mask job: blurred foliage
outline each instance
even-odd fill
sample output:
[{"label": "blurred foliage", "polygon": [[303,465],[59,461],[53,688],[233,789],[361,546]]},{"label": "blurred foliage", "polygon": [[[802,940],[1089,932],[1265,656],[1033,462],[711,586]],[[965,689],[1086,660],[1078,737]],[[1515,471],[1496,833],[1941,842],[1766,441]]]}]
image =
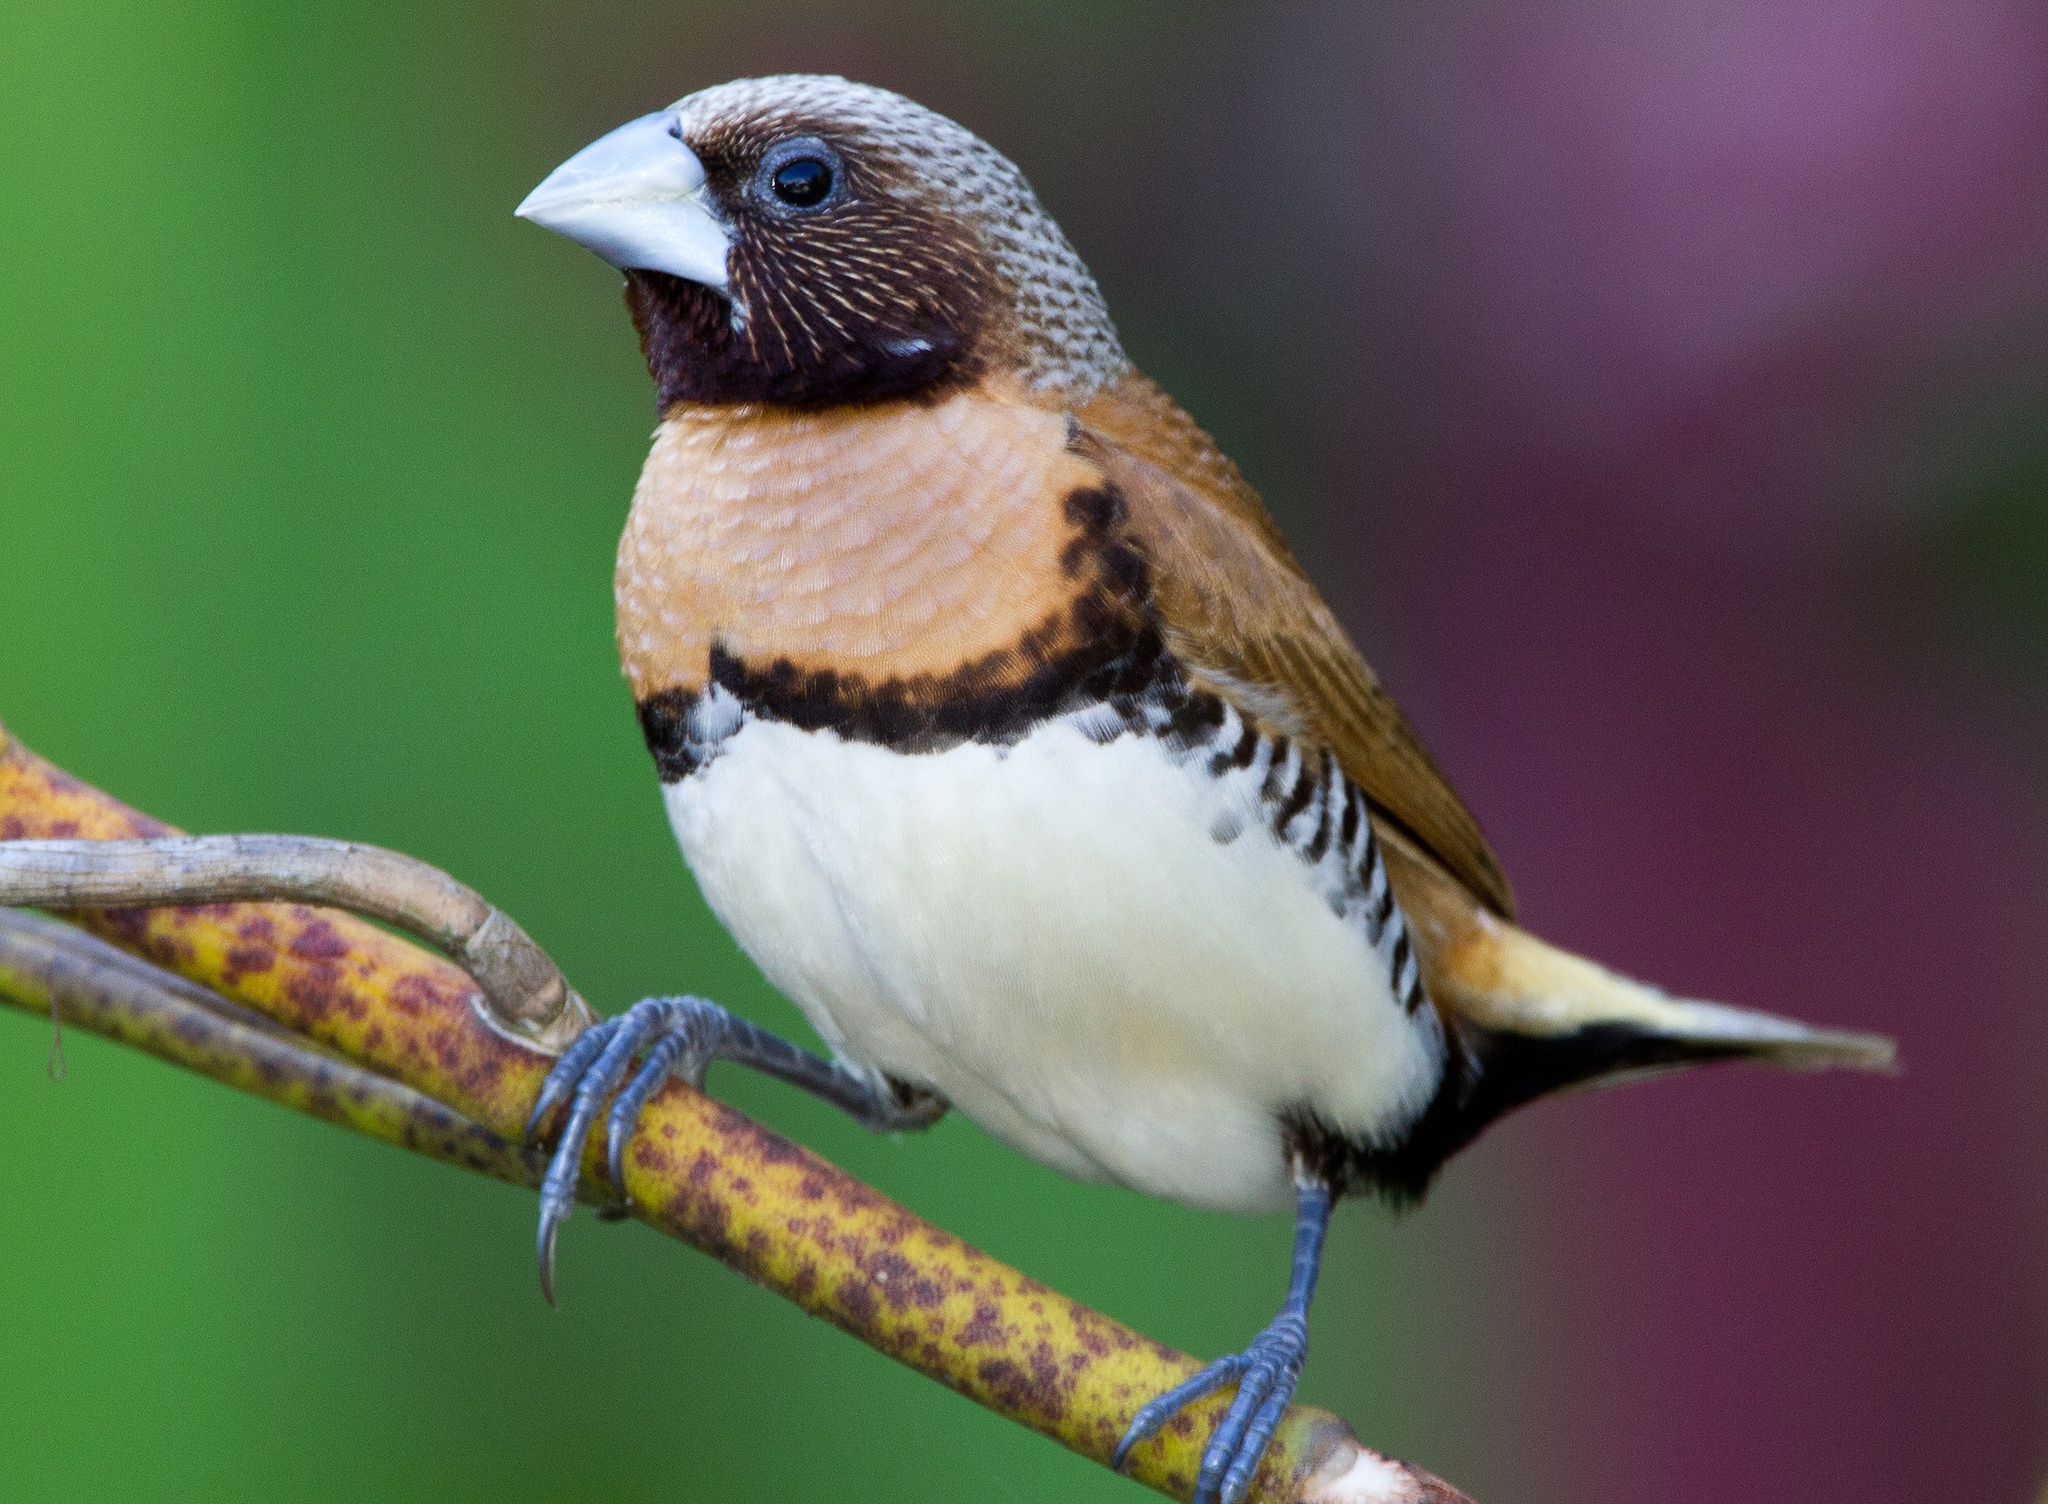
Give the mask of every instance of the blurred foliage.
[{"label": "blurred foliage", "polygon": [[1947,632],[1975,645],[2039,694],[2043,669],[2048,663],[2048,543],[2048,425],[2038,416],[2030,440],[2015,453],[2003,454],[1988,476],[1941,519],[1924,557],[1929,586],[1948,609]]},{"label": "blurred foliage", "polygon": [[[792,1033],[803,1027],[709,918],[674,850],[613,653],[610,558],[651,424],[648,386],[609,272],[509,214],[527,187],[586,136],[651,102],[550,68],[572,13],[463,5],[271,7],[212,3],[14,7],[0,28],[0,268],[0,714],[31,746],[127,800],[191,830],[299,830],[389,843],[444,866],[513,912],[606,1012],[647,993],[697,989]],[[0,1305],[0,1455],[23,1498],[790,1498],[1125,1497],[1131,1487],[970,1406],[643,1229],[578,1219],[564,1236],[563,1309],[541,1302],[532,1269],[533,1198],[344,1135],[87,1038],[71,1040],[68,1080],[44,1079],[45,1031],[0,1018],[0,1187],[10,1278]],[[1198,1354],[1238,1347],[1268,1316],[1285,1280],[1286,1223],[1228,1221],[1058,1179],[951,1119],[924,1141],[875,1141],[784,1089],[725,1072],[712,1086],[968,1238],[1079,1297]],[[1318,1333],[1303,1397],[1347,1413],[1366,1436],[1483,1490],[1509,1422],[1472,1434],[1470,1388],[1445,1399],[1458,1330],[1466,1204],[1453,1189],[1423,1229],[1352,1210],[1339,1222]],[[1199,368],[1164,334],[1154,364],[1214,399],[1203,416],[1256,448],[1257,410],[1220,355]],[[1043,6],[1065,28],[1113,35],[1129,64],[1186,19],[1160,6]],[[887,8],[1000,54],[1033,26],[994,4]],[[637,78],[656,73],[628,15],[585,44]],[[823,6],[753,8],[743,36],[772,39],[775,18],[825,23]],[[717,32],[720,11],[663,12],[661,36]],[[1011,90],[992,111],[1030,113],[1018,82],[973,78],[954,91]],[[715,49],[721,64],[783,66],[775,45]]]}]

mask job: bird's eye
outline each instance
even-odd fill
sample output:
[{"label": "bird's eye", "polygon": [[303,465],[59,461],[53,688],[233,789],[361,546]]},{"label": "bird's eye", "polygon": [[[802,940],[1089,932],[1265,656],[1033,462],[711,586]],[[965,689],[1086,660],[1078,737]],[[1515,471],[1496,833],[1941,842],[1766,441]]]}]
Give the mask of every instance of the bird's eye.
[{"label": "bird's eye", "polygon": [[830,165],[820,158],[805,156],[793,159],[776,168],[771,179],[772,189],[778,199],[794,208],[811,208],[821,203],[831,194],[834,184],[834,174]]}]

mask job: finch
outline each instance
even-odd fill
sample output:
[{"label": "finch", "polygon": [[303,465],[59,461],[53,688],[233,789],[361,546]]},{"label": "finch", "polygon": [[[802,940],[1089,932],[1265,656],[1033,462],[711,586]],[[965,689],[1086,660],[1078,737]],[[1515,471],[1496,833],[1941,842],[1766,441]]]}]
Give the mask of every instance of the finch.
[{"label": "finch", "polygon": [[1667,995],[1547,945],[1516,926],[1511,888],[1481,832],[1290,552],[1252,487],[1195,422],[1127,359],[1095,281],[1014,165],[964,128],[896,94],[834,77],[782,75],[712,87],[613,131],[559,167],[517,210],[616,266],[657,394],[659,425],[627,521],[615,575],[619,648],[677,839],[714,913],[830,1046],[824,1060],[696,997],[652,998],[581,1036],[550,1074],[531,1128],[569,1108],[542,1200],[543,1283],[587,1137],[607,1100],[613,1178],[645,1097],[671,1072],[700,1083],[711,1058],[737,1060],[807,1087],[876,1128],[922,1127],[952,1105],[1012,1146],[1070,1174],[1227,1212],[1296,1211],[1297,1252],[1281,1313],[1252,1343],[1139,1411],[1117,1458],[1203,1393],[1236,1389],[1205,1450],[1196,1499],[1240,1499],[1297,1384],[1324,1233],[1336,1198],[1353,1191],[1413,1203],[1448,1158],[1507,1110],[1549,1092],[1719,1059],[1885,1068],[1890,1042]]}]

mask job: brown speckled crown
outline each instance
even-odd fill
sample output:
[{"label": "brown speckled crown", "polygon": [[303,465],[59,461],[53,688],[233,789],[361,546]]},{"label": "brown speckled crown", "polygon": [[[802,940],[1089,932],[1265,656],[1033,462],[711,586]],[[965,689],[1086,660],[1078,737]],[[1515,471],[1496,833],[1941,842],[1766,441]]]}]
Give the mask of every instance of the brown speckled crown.
[{"label": "brown speckled crown", "polygon": [[[807,408],[942,393],[994,370],[1033,389],[1054,389],[1079,402],[1129,369],[1095,281],[1014,165],[965,128],[897,94],[832,76],[785,75],[727,83],[689,96],[675,107],[681,136],[704,164],[714,205],[733,237],[730,298],[659,272],[628,272],[628,298],[664,411],[676,403],[761,402]],[[764,151],[796,137],[817,137],[838,153],[844,177],[842,200],[814,214],[777,213],[751,189]]]}]

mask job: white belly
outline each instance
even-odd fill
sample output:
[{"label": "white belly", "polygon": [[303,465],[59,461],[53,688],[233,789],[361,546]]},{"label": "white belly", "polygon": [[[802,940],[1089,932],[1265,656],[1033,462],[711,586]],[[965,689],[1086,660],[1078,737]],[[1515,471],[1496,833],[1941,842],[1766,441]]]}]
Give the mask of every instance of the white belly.
[{"label": "white belly", "polygon": [[1078,1177],[1109,1180],[1197,1205],[1251,1211],[1287,1205],[1292,1197],[1277,1113],[1308,1107],[1326,1124],[1370,1140],[1410,1118],[1434,1088],[1440,1044],[1431,1019],[1411,1019],[1396,1005],[1383,962],[1355,923],[1339,917],[1241,789],[1176,762],[1154,738],[1129,734],[1102,745],[1069,723],[1052,723],[1009,748],[971,744],[915,756],[768,721],[747,720],[700,772],[664,788],[673,827],[711,906],[770,980],[793,999],[843,1060],[939,1090],[961,1111],[1019,1149]]}]

